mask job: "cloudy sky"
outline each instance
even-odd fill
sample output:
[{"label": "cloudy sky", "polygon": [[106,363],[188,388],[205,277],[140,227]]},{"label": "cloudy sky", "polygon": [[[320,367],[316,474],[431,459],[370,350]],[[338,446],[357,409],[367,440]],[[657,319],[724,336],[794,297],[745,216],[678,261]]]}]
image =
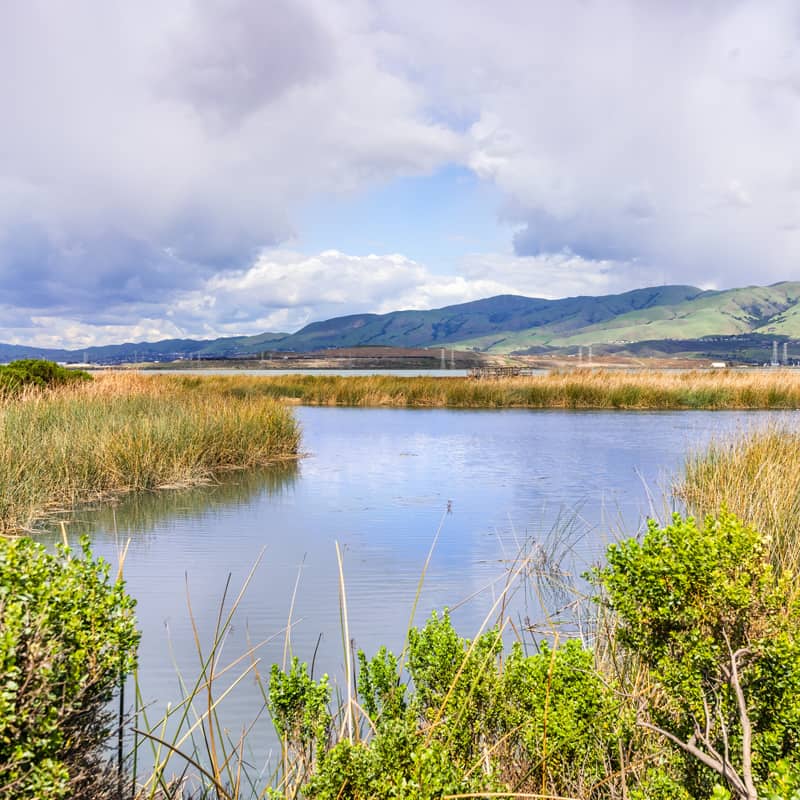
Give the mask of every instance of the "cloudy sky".
[{"label": "cloudy sky", "polygon": [[435,307],[504,292],[548,297],[605,293],[663,282],[725,287],[800,278],[800,6],[793,0],[558,0],[195,0],[0,0],[0,341],[74,347],[118,341],[295,330],[310,321],[348,312]]}]

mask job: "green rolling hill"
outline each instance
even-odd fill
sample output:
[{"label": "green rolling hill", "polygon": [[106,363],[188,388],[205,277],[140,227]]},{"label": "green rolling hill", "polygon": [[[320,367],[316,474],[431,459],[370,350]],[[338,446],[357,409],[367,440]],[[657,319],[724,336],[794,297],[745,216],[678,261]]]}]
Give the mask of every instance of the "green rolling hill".
[{"label": "green rolling hill", "polygon": [[752,287],[719,291],[698,291],[695,296],[677,303],[660,304],[619,314],[612,319],[570,330],[545,324],[525,331],[510,331],[501,339],[486,336],[467,341],[462,344],[493,352],[517,352],[532,348],[547,347],[557,349],[593,344],[627,344],[645,341],[698,339],[711,336],[736,336],[756,333],[794,339],[800,337],[800,282],[784,282],[767,287]]},{"label": "green rolling hill", "polygon": [[279,343],[280,349],[309,350],[370,345],[406,347],[420,347],[471,342],[476,338],[486,339],[490,349],[493,340],[543,328],[565,337],[588,327],[609,324],[620,315],[685,302],[702,294],[699,289],[688,286],[665,286],[636,290],[622,294],[596,297],[588,296],[550,300],[504,295],[428,311],[399,311],[381,315],[371,314],[350,315],[311,324]]},{"label": "green rolling hill", "polygon": [[[334,348],[377,345],[410,348],[444,346],[495,353],[539,352],[575,348],[581,345],[606,345],[620,348],[646,342],[652,350],[658,342],[701,340],[707,337],[778,337],[784,339],[800,339],[800,282],[783,282],[769,286],[710,291],[679,285],[652,287],[614,295],[573,297],[553,300],[506,295],[431,310],[349,315],[313,323],[294,333],[265,333],[254,336],[226,337],[208,341],[180,339],[85,348],[77,351],[53,350],[0,344],[0,360],[39,356],[62,361],[88,360],[103,363],[137,360],[170,360],[176,358],[227,358],[257,355],[265,351],[304,352]],[[675,351],[672,344],[663,351]]]}]

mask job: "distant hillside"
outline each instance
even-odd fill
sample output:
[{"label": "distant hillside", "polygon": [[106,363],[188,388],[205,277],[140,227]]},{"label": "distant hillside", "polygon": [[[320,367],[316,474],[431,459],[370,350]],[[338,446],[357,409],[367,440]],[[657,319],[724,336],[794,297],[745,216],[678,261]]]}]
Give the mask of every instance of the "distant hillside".
[{"label": "distant hillside", "polygon": [[569,330],[546,324],[523,331],[509,329],[501,339],[495,334],[468,340],[459,344],[493,352],[519,352],[534,347],[565,348],[583,345],[607,343],[624,344],[645,341],[697,339],[712,336],[730,336],[754,333],[800,339],[800,282],[783,282],[771,286],[700,292],[679,302],[658,304],[620,314],[611,319]]},{"label": "distant hillside", "polygon": [[64,350],[13,345],[0,343],[0,361],[5,362],[22,358],[44,358],[56,361],[102,363],[118,363],[138,361],[174,360],[180,358],[228,358],[256,353],[273,348],[274,342],[284,340],[290,334],[282,333],[266,333],[253,336],[225,337],[212,340],[172,339],[153,342],[142,342],[82,348],[78,350]]},{"label": "distant hillside", "polygon": [[380,315],[364,314],[345,316],[311,324],[281,342],[279,348],[300,351],[366,345],[413,347],[458,343],[481,337],[505,338],[508,334],[540,328],[546,328],[565,336],[594,325],[601,325],[630,312],[666,305],[674,305],[701,295],[701,290],[688,286],[664,286],[599,297],[588,296],[551,300],[504,295],[428,311],[398,311]]},{"label": "distant hillside", "polygon": [[178,339],[147,343],[130,343],[70,351],[0,345],[0,361],[26,357],[43,357],[63,361],[89,361],[105,363],[128,361],[172,360],[178,358],[226,358],[259,354],[266,351],[303,352],[333,348],[380,346],[411,348],[445,345],[500,354],[505,353],[575,348],[583,344],[625,346],[633,343],[675,340],[697,340],[712,336],[760,335],[800,339],[800,282],[785,282],[766,287],[751,287],[717,291],[703,291],[695,287],[678,285],[647,288],[615,295],[574,297],[554,300],[504,295],[427,311],[398,311],[385,314],[355,314],[313,323],[294,333],[266,333],[254,336],[226,337],[208,341]]}]

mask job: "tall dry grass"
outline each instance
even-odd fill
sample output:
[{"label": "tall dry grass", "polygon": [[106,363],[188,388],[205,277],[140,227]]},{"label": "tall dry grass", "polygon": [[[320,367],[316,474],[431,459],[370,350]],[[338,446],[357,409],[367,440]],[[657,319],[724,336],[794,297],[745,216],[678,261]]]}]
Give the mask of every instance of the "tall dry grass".
[{"label": "tall dry grass", "polygon": [[312,405],[485,408],[652,409],[800,409],[800,371],[788,370],[754,371],[702,371],[672,372],[656,371],[626,372],[610,370],[552,372],[541,376],[495,379],[474,379],[459,377],[338,376],[294,375],[270,376],[182,376],[175,378],[188,387],[210,385],[222,391],[245,397],[265,396]]},{"label": "tall dry grass", "polygon": [[800,431],[777,426],[772,426],[712,442],[705,451],[692,455],[686,462],[684,475],[674,490],[694,516],[700,517],[717,513],[724,507],[768,537],[774,563],[793,572],[800,570]]},{"label": "tall dry grass", "polygon": [[132,491],[198,483],[211,479],[220,470],[247,468],[297,454],[300,430],[289,409],[263,396],[239,396],[208,385],[188,388],[167,376],[145,376],[134,374],[108,374],[88,383],[51,390],[29,390],[19,397],[0,403],[0,534],[26,529],[51,512],[70,508],[80,503]]}]

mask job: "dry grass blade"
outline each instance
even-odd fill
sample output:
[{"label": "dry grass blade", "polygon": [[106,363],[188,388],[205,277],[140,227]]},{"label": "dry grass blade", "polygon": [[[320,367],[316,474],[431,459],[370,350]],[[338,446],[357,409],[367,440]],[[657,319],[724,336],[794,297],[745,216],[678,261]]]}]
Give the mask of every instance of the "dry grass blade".
[{"label": "dry grass blade", "polygon": [[351,651],[347,602],[341,549],[337,540],[335,544],[338,565],[339,579],[340,614],[341,618],[346,678],[347,706],[345,712],[345,723],[350,743],[352,744],[354,737],[353,704],[354,698],[352,667],[352,651]]},{"label": "dry grass blade", "polygon": [[[225,769],[231,785],[239,785],[229,770],[233,754],[227,752],[222,738],[214,735],[220,727],[216,716],[219,705],[250,672],[256,670],[259,661],[253,657],[257,649],[276,637],[269,637],[239,656],[230,664],[221,670],[217,669],[223,645],[237,610],[261,562],[264,552],[263,548],[245,579],[230,609],[225,614],[225,604],[230,583],[230,575],[226,582],[224,594],[219,606],[213,638],[208,655],[204,655],[199,631],[193,611],[187,584],[187,601],[196,649],[200,662],[199,676],[183,701],[173,711],[169,710],[162,722],[162,740],[168,720],[178,709],[182,709],[177,723],[176,732],[170,744],[170,755],[165,759],[157,758],[153,775],[160,781],[169,759],[174,754],[190,756],[181,749],[199,727],[203,733],[206,752],[216,784],[223,785],[222,774]],[[218,697],[213,696],[214,683],[227,672],[248,658],[251,662]],[[202,694],[206,698],[206,708],[186,730],[189,712],[193,707],[193,701]],[[156,785],[150,780],[151,792]]]}]

